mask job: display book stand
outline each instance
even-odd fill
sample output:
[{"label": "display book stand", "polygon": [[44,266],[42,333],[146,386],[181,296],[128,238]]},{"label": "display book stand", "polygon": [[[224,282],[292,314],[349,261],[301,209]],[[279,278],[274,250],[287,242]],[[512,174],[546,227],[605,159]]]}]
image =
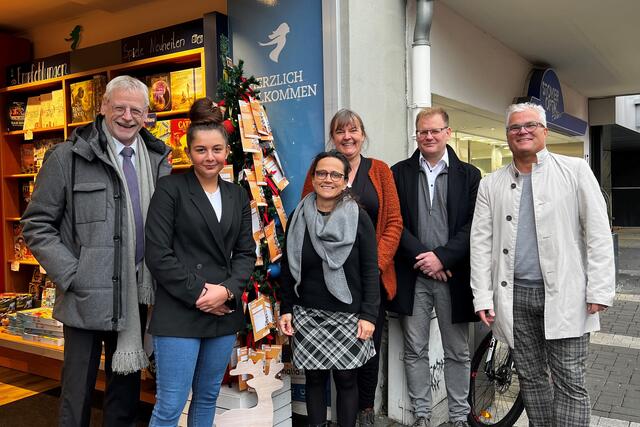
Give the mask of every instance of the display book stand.
[{"label": "display book stand", "polygon": [[[0,264],[2,268],[2,282],[0,282],[0,291],[9,292],[27,292],[33,269],[39,265],[35,260],[14,260],[14,224],[19,222],[26,205],[22,200],[22,188],[24,184],[37,179],[37,175],[21,173],[21,145],[30,139],[34,140],[59,137],[65,139],[70,136],[75,128],[92,122],[71,123],[71,103],[70,84],[92,79],[93,75],[104,75],[107,81],[119,75],[125,74],[140,78],[157,73],[180,70],[185,68],[202,67],[203,77],[206,73],[203,47],[181,52],[70,74],[62,77],[8,87],[0,89],[0,172],[1,176],[0,195],[0,218],[2,226],[2,251],[0,251]],[[63,353],[63,347],[23,340],[19,337],[5,333],[0,327],[0,366],[6,367],[59,380]],[[55,127],[39,128],[28,131],[23,130],[7,131],[7,109],[9,102],[18,97],[23,99],[61,89],[64,95],[64,125]],[[157,120],[187,117],[188,109],[156,112]],[[149,401],[153,401],[153,394],[142,392],[142,399]],[[98,382],[98,388],[104,388],[104,379],[101,371]],[[188,165],[174,166],[174,170],[188,168]],[[205,85],[204,77],[201,84]]]}]

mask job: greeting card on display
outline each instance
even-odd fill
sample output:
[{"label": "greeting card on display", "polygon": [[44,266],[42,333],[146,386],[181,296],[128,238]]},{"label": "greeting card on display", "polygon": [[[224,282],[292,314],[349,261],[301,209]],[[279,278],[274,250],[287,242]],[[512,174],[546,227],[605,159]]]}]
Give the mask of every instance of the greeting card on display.
[{"label": "greeting card on display", "polygon": [[249,184],[250,190],[252,197],[252,199],[256,201],[257,206],[267,206],[267,204],[262,188],[258,185],[256,181],[256,177],[254,171],[248,169],[244,170],[245,177]]},{"label": "greeting card on display", "polygon": [[222,169],[219,174],[222,179],[228,182],[233,183],[234,181],[234,176],[233,165],[231,164],[226,164]]},{"label": "greeting card on display", "polygon": [[265,136],[271,135],[271,130],[269,122],[263,107],[255,98],[250,98],[250,106],[251,110],[258,133],[261,139]]},{"label": "greeting card on display", "polygon": [[283,191],[289,183],[287,179],[284,174],[277,152],[273,152],[264,158],[264,166],[267,171],[272,174],[272,178],[277,187],[281,191]]},{"label": "greeting card on display", "polygon": [[256,176],[256,180],[258,185],[263,186],[267,185],[265,179],[263,161],[263,155],[261,149],[257,152],[252,153],[254,168]]},{"label": "greeting card on display", "polygon": [[256,342],[269,334],[272,327],[274,327],[272,310],[270,301],[263,295],[249,303],[249,310],[254,338]]},{"label": "greeting card on display", "polygon": [[282,255],[282,251],[279,242],[278,243],[275,225],[275,221],[271,221],[264,229],[269,253],[270,262],[272,263],[280,259]]},{"label": "greeting card on display", "polygon": [[[243,152],[250,153],[254,153],[261,152],[261,149],[259,145],[259,140],[256,138],[250,138],[245,135],[244,131],[242,126],[239,126],[239,130],[240,134]],[[242,116],[238,115],[238,122],[241,123],[241,117]]]},{"label": "greeting card on display", "polygon": [[254,241],[259,245],[262,238],[264,238],[264,230],[263,230],[259,212],[256,201],[251,199],[250,203],[252,222],[252,229]]},{"label": "greeting card on display", "polygon": [[250,104],[243,100],[239,100],[239,104],[241,116],[241,120],[239,122],[242,126],[245,136],[249,138],[259,138],[259,134],[257,130],[256,124],[252,113]]},{"label": "greeting card on display", "polygon": [[273,203],[283,228],[286,232],[287,222],[287,218],[285,210],[282,201],[281,197],[273,194],[272,199]]}]

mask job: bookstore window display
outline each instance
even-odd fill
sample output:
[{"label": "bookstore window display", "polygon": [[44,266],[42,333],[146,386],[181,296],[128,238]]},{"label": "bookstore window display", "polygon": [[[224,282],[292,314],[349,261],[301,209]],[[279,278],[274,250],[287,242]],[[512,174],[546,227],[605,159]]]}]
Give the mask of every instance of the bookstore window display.
[{"label": "bookstore window display", "polygon": [[[29,251],[22,236],[20,218],[28,203],[47,149],[67,139],[77,127],[91,122],[99,112],[102,98],[107,81],[121,74],[132,75],[150,86],[150,113],[146,126],[155,135],[171,147],[174,169],[189,168],[182,142],[189,120],[184,118],[192,101],[205,95],[204,72],[204,50],[200,48],[191,50],[73,74],[58,78],[0,89],[0,107],[2,111],[0,141],[0,153],[2,177],[2,222],[4,226],[4,248],[2,253],[4,284],[0,298],[0,318],[6,318],[3,322],[4,330],[0,330],[0,362],[5,363],[4,348],[40,355],[43,348],[59,350],[45,352],[48,357],[61,359],[62,341],[58,325],[44,320],[36,323],[26,318],[27,312],[7,317],[10,312],[42,304],[46,308],[33,315],[46,320],[51,316],[47,305],[52,305],[53,286]],[[48,369],[45,376],[58,377],[59,369]],[[30,339],[33,331],[41,338]]]}]

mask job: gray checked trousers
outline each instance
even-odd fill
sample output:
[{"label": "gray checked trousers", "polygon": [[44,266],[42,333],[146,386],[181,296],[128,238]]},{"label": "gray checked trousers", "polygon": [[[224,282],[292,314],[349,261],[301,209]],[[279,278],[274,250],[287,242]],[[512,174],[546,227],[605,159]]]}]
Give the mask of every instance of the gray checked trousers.
[{"label": "gray checked trousers", "polygon": [[[429,357],[429,346],[430,324],[433,310],[435,307],[444,353],[444,376],[447,394],[450,421],[466,420],[470,410],[467,399],[469,391],[470,371],[469,340],[469,323],[451,323],[451,302],[449,285],[443,282],[419,278],[416,283],[413,316],[403,316],[401,323],[404,334],[404,362],[409,396],[413,405],[415,416],[430,419],[432,408],[432,382]],[[432,366],[437,361],[431,361]]]},{"label": "gray checked trousers", "polygon": [[526,410],[531,426],[538,427],[588,427],[590,423],[590,403],[588,393],[585,387],[585,364],[588,352],[589,334],[574,338],[546,340],[544,329],[544,288],[530,288],[515,286],[513,307],[514,325],[514,357]]}]

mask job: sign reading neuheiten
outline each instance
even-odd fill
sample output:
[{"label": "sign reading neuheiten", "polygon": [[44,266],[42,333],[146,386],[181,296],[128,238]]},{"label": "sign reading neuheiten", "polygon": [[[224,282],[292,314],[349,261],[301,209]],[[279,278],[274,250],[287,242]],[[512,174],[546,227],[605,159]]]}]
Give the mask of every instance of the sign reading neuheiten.
[{"label": "sign reading neuheiten", "polygon": [[260,83],[260,97],[269,116],[277,149],[283,164],[284,172],[291,183],[282,195],[286,211],[292,212],[299,200],[306,173],[312,159],[317,153],[324,150],[324,103],[322,25],[322,4],[316,0],[279,0],[272,5],[252,0],[235,0],[228,3],[234,63],[242,59],[245,63],[245,73],[256,77]]}]

